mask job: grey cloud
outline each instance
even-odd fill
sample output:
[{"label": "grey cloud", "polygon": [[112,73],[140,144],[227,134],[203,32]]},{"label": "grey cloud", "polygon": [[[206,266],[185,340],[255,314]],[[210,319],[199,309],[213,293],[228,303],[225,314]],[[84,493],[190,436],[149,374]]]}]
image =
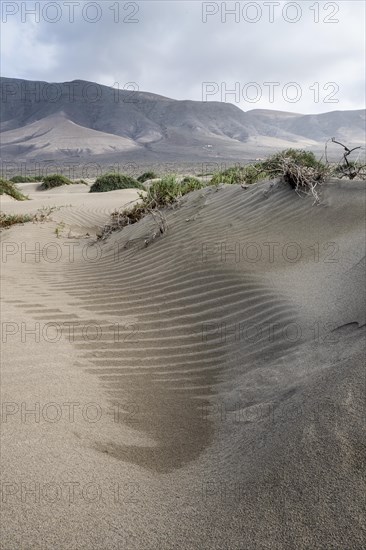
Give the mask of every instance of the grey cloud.
[{"label": "grey cloud", "polygon": [[[314,14],[308,7],[314,3],[301,2],[303,15],[299,23],[289,24],[279,15],[273,24],[268,23],[265,14],[255,25],[245,22],[235,23],[232,17],[222,24],[219,14],[209,18],[205,25],[202,21],[202,3],[197,1],[159,2],[151,1],[139,2],[138,24],[113,23],[113,12],[108,8],[116,3],[107,0],[100,3],[103,16],[96,24],[85,22],[80,16],[80,6],[76,11],[75,23],[70,23],[65,16],[58,22],[53,24],[42,21],[34,27],[34,45],[45,50],[45,56],[49,45],[53,51],[53,66],[45,71],[35,61],[22,67],[22,47],[6,54],[2,74],[17,77],[58,81],[78,79],[90,80],[106,84],[136,82],[140,89],[179,99],[201,99],[202,81],[225,82],[230,90],[238,81],[241,87],[250,82],[280,82],[281,86],[292,81],[298,82],[304,91],[302,100],[295,104],[284,102],[280,94],[276,103],[269,105],[265,93],[260,104],[251,105],[239,104],[244,109],[259,107],[308,112],[322,112],[336,108],[363,108],[364,41],[363,16],[365,7],[362,2],[337,2],[339,24],[313,23]],[[324,86],[327,82],[335,82],[340,86],[339,105],[315,103],[309,88],[315,81]],[[32,27],[31,23],[21,24],[18,19],[15,24],[20,33]],[[321,18],[331,12],[325,10],[326,2],[319,2]],[[121,2],[120,17],[125,17],[128,12],[123,10],[127,2]],[[236,3],[228,1],[227,6],[231,7]],[[17,67],[17,75],[12,70],[12,66]]]}]

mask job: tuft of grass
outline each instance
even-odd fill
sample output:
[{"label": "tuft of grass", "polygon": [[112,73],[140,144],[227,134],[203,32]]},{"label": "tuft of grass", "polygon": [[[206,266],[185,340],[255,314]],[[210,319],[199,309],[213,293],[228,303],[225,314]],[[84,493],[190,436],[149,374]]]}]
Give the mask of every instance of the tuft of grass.
[{"label": "tuft of grass", "polygon": [[243,174],[243,167],[231,167],[223,171],[215,172],[212,177],[210,183],[212,185],[217,185],[221,183],[230,184],[242,183],[244,181]]},{"label": "tuft of grass", "polygon": [[156,179],[159,177],[155,172],[151,171],[147,171],[140,175],[137,179],[138,182],[143,183],[148,180],[155,179]]},{"label": "tuft of grass", "polygon": [[181,194],[181,188],[175,175],[168,175],[155,182],[148,188],[146,196],[142,198],[145,206],[151,208],[149,209],[164,207],[175,202]]},{"label": "tuft of grass", "polygon": [[79,180],[75,180],[74,183],[75,184],[82,184],[88,186],[88,182],[87,182],[83,179],[77,179]]},{"label": "tuft of grass", "polygon": [[[56,211],[61,209],[61,207],[52,206],[48,206],[37,210],[36,214],[31,214],[21,215],[0,213],[0,228],[7,228],[13,225],[18,224],[23,224],[27,222],[39,223],[43,223],[52,220],[51,216],[52,212]],[[58,238],[62,235],[62,231],[65,227],[64,222],[60,222],[56,228],[55,233]]]},{"label": "tuft of grass", "polygon": [[9,181],[13,183],[25,183],[42,182],[44,178],[42,177],[44,176],[29,176],[21,175],[17,175],[12,177]]},{"label": "tuft of grass", "polygon": [[65,185],[69,185],[72,184],[72,181],[66,177],[60,174],[53,174],[46,176],[43,178],[43,182],[40,187],[40,190],[46,190]]},{"label": "tuft of grass", "polygon": [[203,183],[198,179],[192,176],[188,176],[184,178],[183,179],[180,184],[181,188],[181,192],[183,196],[184,195],[192,191],[199,189],[201,189],[207,186],[207,183]]},{"label": "tuft of grass", "polygon": [[16,200],[21,201],[28,200],[28,197],[27,197],[18,189],[14,183],[6,180],[2,178],[0,178],[0,195],[7,195],[12,197]]},{"label": "tuft of grass", "polygon": [[267,173],[260,163],[256,163],[256,164],[240,166],[231,167],[225,170],[220,172],[216,172],[213,176],[210,182],[211,185],[217,185],[221,183],[230,184],[252,184],[257,182],[267,177]]},{"label": "tuft of grass", "polygon": [[115,173],[107,174],[98,177],[97,179],[90,189],[90,192],[106,192],[114,190],[134,188],[140,189],[144,189],[144,186],[140,182],[129,176],[123,174]]},{"label": "tuft of grass", "polygon": [[27,222],[33,221],[33,216],[31,215],[24,215],[6,214],[2,211],[0,214],[0,228],[8,228],[14,225],[19,224],[23,224]]},{"label": "tuft of grass", "polygon": [[61,222],[56,226],[55,231],[56,237],[59,238],[62,236],[62,231],[63,231],[65,227],[65,223],[63,222]]}]

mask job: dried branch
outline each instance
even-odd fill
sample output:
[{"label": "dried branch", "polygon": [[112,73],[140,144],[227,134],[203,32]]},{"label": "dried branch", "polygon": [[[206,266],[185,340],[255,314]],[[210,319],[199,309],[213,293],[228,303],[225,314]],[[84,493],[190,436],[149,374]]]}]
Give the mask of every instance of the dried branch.
[{"label": "dried branch", "polygon": [[337,170],[340,174],[340,178],[347,177],[352,180],[358,177],[365,180],[365,175],[363,172],[366,166],[364,165],[357,166],[356,162],[350,163],[348,159],[349,155],[356,150],[363,148],[359,146],[350,149],[345,145],[334,138],[331,139],[332,142],[341,146],[344,148],[344,152],[343,156],[344,164],[339,163],[338,166],[338,170]]}]

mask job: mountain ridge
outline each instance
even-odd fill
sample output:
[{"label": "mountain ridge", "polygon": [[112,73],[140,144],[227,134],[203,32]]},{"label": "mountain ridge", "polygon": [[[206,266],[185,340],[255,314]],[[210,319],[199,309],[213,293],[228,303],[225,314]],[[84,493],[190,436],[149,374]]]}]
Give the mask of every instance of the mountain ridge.
[{"label": "mountain ridge", "polygon": [[[156,157],[177,156],[184,158],[210,157],[219,158],[258,156],[280,147],[297,147],[323,149],[325,141],[332,137],[349,145],[362,145],[365,140],[365,110],[333,111],[314,115],[262,109],[254,109],[245,112],[235,105],[228,103],[173,99],[148,92],[121,90],[83,80],[55,83],[0,77],[1,97],[1,140],[0,151],[3,159],[59,159],[72,156],[79,158],[108,155],[134,155],[138,157],[148,154]],[[54,123],[51,133],[50,120]]]}]

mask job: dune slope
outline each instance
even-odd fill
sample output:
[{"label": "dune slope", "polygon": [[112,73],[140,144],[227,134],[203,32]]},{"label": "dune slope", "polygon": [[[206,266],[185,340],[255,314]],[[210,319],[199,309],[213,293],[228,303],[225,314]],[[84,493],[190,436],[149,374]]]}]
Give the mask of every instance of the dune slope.
[{"label": "dune slope", "polygon": [[[28,479],[39,479],[39,464],[22,461],[18,444],[23,441],[30,457],[42,457],[43,480],[97,480],[104,490],[106,482],[135,488],[137,499],[122,508],[110,497],[96,503],[82,502],[70,512],[70,503],[61,503],[51,511],[43,498],[37,508],[37,521],[33,524],[34,507],[28,509],[28,520],[15,524],[26,504],[13,496],[4,508],[6,548],[13,548],[22,537],[28,548],[36,548],[36,532],[46,548],[79,547],[122,548],[121,537],[128,548],[275,548],[362,548],[365,544],[365,325],[365,182],[331,181],[322,187],[322,205],[316,206],[281,183],[265,182],[245,190],[236,185],[197,191],[185,198],[180,207],[166,212],[168,231],[148,244],[156,224],[151,218],[117,232],[104,242],[76,238],[73,258],[65,254],[57,261],[23,262],[23,275],[19,275],[20,256],[14,253],[3,266],[5,319],[25,319],[30,323],[75,323],[72,340],[66,330],[58,342],[7,339],[3,358],[14,366],[5,369],[5,400],[98,402],[103,410],[118,411],[118,422],[110,422],[111,412],[97,423],[64,422],[25,426],[13,419],[6,424],[5,436],[9,446],[3,460],[6,478],[19,485],[12,464]],[[52,223],[14,228],[3,237],[3,242],[39,242],[42,250],[48,243],[71,243],[52,234],[53,223],[82,227],[88,206],[81,210],[55,211]],[[49,359],[35,364],[32,377],[18,352]],[[15,280],[23,280],[16,299],[8,297]],[[92,211],[98,198],[87,196]],[[9,210],[23,207],[10,202],[4,206]],[[121,192],[121,205],[131,199]],[[22,372],[26,379],[22,388],[18,382]],[[97,222],[107,219],[108,207]]]}]

